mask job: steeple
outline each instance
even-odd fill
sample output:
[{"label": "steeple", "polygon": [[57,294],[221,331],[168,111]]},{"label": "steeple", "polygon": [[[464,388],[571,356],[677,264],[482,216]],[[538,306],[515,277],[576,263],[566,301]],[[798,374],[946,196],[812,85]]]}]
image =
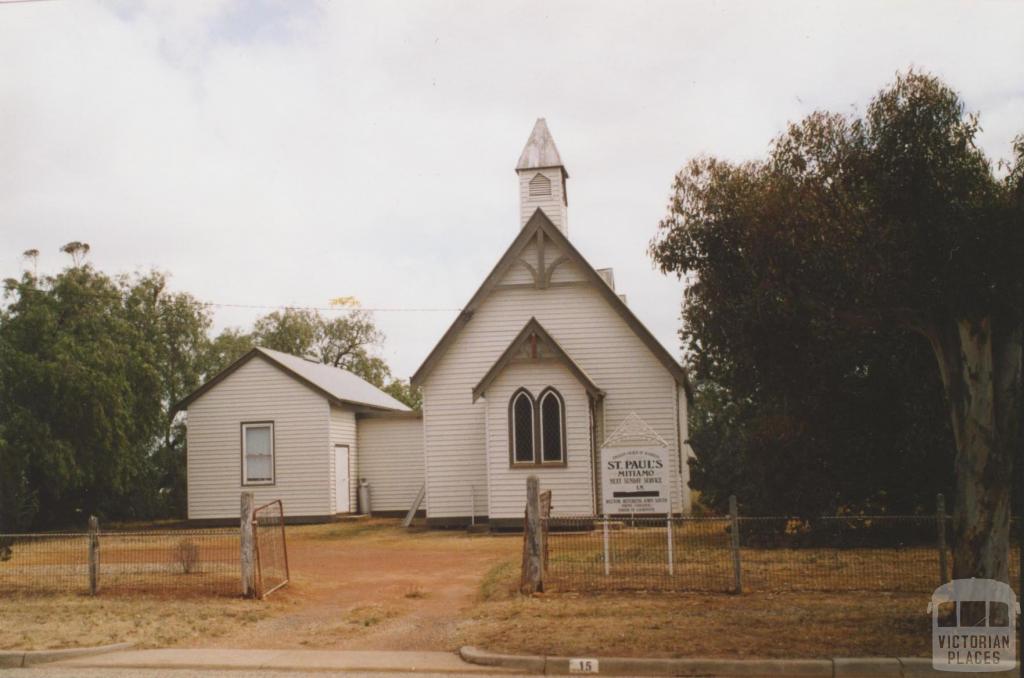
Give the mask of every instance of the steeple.
[{"label": "steeple", "polygon": [[520,219],[521,227],[525,225],[537,208],[541,208],[556,227],[567,235],[567,206],[566,181],[569,175],[564,166],[544,118],[539,118],[536,123],[516,166],[520,189]]}]

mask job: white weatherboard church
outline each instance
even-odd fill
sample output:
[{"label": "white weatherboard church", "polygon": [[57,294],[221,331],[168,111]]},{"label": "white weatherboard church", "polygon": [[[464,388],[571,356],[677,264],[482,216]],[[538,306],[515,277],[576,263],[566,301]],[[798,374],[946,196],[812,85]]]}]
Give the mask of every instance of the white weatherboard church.
[{"label": "white weatherboard church", "polygon": [[[689,512],[686,374],[681,366],[641,323],[616,291],[611,269],[595,270],[569,241],[566,189],[568,175],[544,120],[538,120],[517,165],[520,197],[519,233],[411,380],[423,389],[423,413],[415,413],[356,376],[293,356],[257,348],[217,375],[177,406],[188,411],[188,508],[190,520],[237,520],[239,491],[254,491],[258,502],[283,498],[287,516],[300,520],[323,520],[354,511],[401,515],[423,497],[428,525],[455,526],[486,520],[494,527],[521,525],[527,476],[538,475],[543,489],[552,491],[553,513],[592,515],[602,513],[601,447],[611,437],[617,446],[658,442],[657,459],[667,459],[669,497],[673,512]],[[360,480],[369,482],[368,506],[356,488]]]},{"label": "white weatherboard church", "polygon": [[516,167],[520,198],[520,230],[516,238],[411,379],[423,389],[423,429],[427,519],[430,524],[463,524],[472,516],[488,518],[492,526],[522,522],[527,476],[536,474],[543,489],[552,489],[555,514],[600,514],[600,448],[603,440],[633,412],[669,446],[669,473],[673,511],[689,512],[687,422],[687,381],[685,371],[629,309],[623,296],[616,293],[611,269],[595,270],[570,242],[566,182],[569,176],[543,118],[536,124]]}]

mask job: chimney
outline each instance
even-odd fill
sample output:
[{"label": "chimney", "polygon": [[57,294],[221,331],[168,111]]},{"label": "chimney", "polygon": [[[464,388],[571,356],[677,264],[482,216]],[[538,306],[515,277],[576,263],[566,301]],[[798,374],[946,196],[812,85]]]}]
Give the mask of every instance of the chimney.
[{"label": "chimney", "polygon": [[521,227],[525,225],[537,208],[542,209],[546,215],[559,230],[567,236],[567,206],[566,183],[568,176],[544,118],[539,118],[536,123],[516,166],[520,190],[520,219]]}]

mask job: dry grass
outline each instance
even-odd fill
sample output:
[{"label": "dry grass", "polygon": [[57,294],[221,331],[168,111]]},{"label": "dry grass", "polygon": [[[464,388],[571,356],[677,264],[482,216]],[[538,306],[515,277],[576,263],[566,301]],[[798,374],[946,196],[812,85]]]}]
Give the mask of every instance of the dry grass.
[{"label": "dry grass", "polygon": [[518,573],[512,561],[494,567],[481,585],[481,600],[458,630],[460,642],[499,652],[562,655],[688,657],[745,657],[926,656],[930,650],[930,625],[925,610],[928,595],[852,592],[841,593],[725,594],[558,594],[525,598],[514,595]]},{"label": "dry grass", "polygon": [[144,647],[163,647],[180,644],[187,645],[198,640],[221,637],[257,622],[275,612],[273,607],[239,599],[210,598],[181,600],[150,597],[130,598],[126,597],[98,598],[72,594],[56,595],[5,595],[0,604],[0,650],[20,649],[25,650],[77,647],[129,641]]}]

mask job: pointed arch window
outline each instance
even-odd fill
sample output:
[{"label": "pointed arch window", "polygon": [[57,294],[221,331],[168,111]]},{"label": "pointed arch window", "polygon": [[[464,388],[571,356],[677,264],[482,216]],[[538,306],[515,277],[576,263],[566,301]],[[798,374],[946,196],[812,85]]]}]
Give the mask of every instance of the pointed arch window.
[{"label": "pointed arch window", "polygon": [[535,449],[535,402],[529,391],[525,389],[519,389],[513,396],[510,402],[510,437],[512,460],[513,464],[532,464],[536,462]]},{"label": "pointed arch window", "polygon": [[565,413],[564,402],[559,392],[555,389],[550,387],[541,393],[539,401],[541,457],[542,463],[562,463],[565,458]]},{"label": "pointed arch window", "polygon": [[552,387],[546,387],[536,400],[527,388],[518,388],[509,401],[509,434],[510,462],[513,466],[566,465],[565,403],[560,393]]}]

